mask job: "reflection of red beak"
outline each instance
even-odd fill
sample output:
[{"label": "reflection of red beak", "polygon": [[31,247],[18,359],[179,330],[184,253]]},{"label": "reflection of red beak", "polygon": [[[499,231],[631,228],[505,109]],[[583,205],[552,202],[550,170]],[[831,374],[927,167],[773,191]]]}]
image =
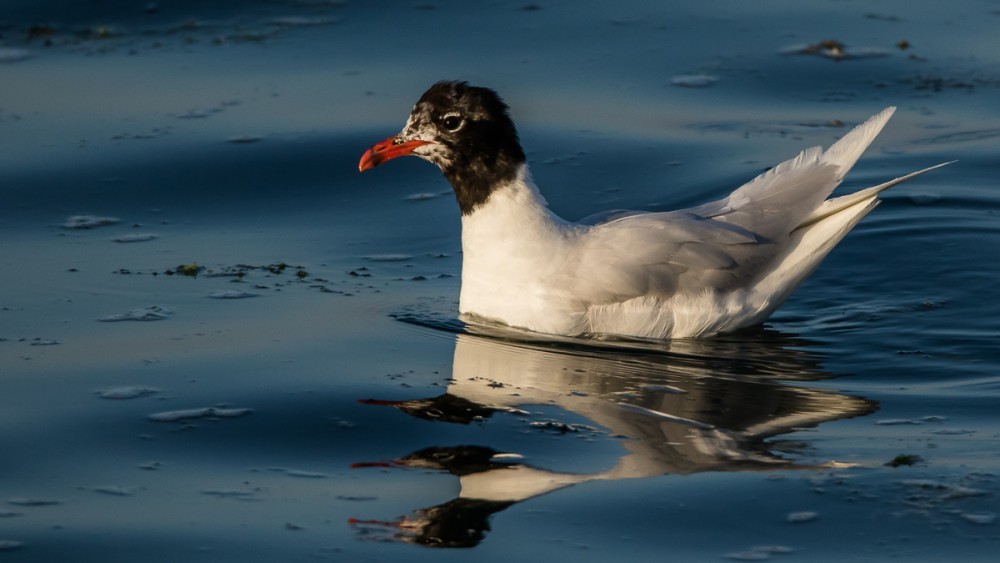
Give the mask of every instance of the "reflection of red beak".
[{"label": "reflection of red beak", "polygon": [[410,154],[415,149],[424,145],[431,144],[431,141],[417,140],[405,141],[400,141],[396,135],[387,139],[369,148],[363,155],[359,164],[359,171],[363,172],[368,169],[373,168],[391,159]]}]

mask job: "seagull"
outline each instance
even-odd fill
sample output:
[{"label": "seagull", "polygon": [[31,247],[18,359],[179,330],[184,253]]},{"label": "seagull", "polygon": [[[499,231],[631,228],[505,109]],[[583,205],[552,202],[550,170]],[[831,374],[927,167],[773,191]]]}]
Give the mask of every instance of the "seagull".
[{"label": "seagull", "polygon": [[842,197],[829,197],[896,110],[890,106],[856,127],[827,149],[813,147],[757,176],[721,200],[686,209],[666,212],[608,211],[571,223],[552,212],[533,181],[508,106],[495,91],[460,81],[441,81],[430,87],[418,100],[401,132],[369,148],[358,163],[361,172],[403,155],[415,155],[438,166],[453,188],[461,212],[463,257],[459,311],[463,321],[562,336],[663,339],[705,337],[763,323],[853,227],[880,202],[877,195],[892,186],[949,163],[942,163]]}]

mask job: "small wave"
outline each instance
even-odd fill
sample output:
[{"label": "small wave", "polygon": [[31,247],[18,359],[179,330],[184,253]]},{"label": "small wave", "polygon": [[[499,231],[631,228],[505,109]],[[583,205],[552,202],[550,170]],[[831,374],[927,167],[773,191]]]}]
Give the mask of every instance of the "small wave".
[{"label": "small wave", "polygon": [[442,313],[438,313],[425,310],[405,309],[397,312],[390,313],[390,317],[401,322],[417,326],[450,333],[459,334],[468,332],[466,324],[457,318]]},{"label": "small wave", "polygon": [[995,128],[991,129],[987,129],[968,131],[962,131],[923,138],[912,141],[913,144],[930,144],[934,145],[988,140],[1000,137],[1000,128]]}]

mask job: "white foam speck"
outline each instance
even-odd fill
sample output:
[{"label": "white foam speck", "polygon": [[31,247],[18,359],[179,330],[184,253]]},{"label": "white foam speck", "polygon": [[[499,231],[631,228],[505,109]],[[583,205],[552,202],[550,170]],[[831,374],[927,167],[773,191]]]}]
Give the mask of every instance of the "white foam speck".
[{"label": "white foam speck", "polygon": [[976,513],[964,512],[960,513],[960,517],[974,524],[985,525],[993,524],[996,519],[996,514],[991,512],[978,512]]},{"label": "white foam speck", "polygon": [[109,388],[97,392],[101,398],[108,399],[120,400],[131,399],[155,394],[160,391],[155,388],[136,386],[124,386],[120,387]]},{"label": "white foam speck", "polygon": [[89,215],[77,215],[68,217],[61,227],[68,229],[87,229],[120,223],[120,219],[115,217],[105,217]]},{"label": "white foam speck", "polygon": [[111,315],[97,319],[102,322],[137,321],[154,321],[167,319],[173,314],[172,310],[166,307],[154,305],[147,307],[134,309],[126,313]]},{"label": "white foam speck", "polygon": [[239,299],[256,297],[261,294],[236,290],[221,290],[209,293],[208,297],[215,299]]},{"label": "white foam speck", "polygon": [[786,517],[786,522],[791,523],[803,523],[812,521],[818,518],[819,513],[811,511],[790,512]]}]

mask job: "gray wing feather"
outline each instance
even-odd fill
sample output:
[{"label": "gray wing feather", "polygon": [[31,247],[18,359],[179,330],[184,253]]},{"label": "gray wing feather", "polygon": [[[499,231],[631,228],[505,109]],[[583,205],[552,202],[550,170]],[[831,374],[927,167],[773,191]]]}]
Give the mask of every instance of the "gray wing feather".
[{"label": "gray wing feather", "polygon": [[715,290],[724,291],[747,286],[776,267],[795,230],[815,214],[892,115],[894,108],[888,108],[854,129],[825,151],[818,147],[811,148],[761,174],[723,199],[686,210],[664,213],[615,211],[589,217],[580,224],[578,256],[570,258],[563,282],[570,285],[579,296],[593,304],[612,303],[646,295],[668,298],[678,292]]}]

